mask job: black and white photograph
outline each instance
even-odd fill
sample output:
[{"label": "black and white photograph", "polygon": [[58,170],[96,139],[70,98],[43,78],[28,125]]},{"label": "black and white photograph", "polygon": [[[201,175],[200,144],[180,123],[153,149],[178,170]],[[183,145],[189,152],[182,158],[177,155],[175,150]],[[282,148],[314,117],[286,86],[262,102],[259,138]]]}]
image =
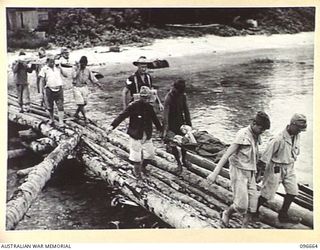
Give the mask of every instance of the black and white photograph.
[{"label": "black and white photograph", "polygon": [[159,229],[185,229],[248,230],[313,231],[315,227],[314,198],[315,175],[314,152],[315,50],[316,6],[306,6],[182,7],[37,7],[13,6],[5,8],[6,24],[1,24],[6,31],[7,114],[7,150],[5,224],[5,231],[92,230],[107,230],[139,229],[145,231]]}]

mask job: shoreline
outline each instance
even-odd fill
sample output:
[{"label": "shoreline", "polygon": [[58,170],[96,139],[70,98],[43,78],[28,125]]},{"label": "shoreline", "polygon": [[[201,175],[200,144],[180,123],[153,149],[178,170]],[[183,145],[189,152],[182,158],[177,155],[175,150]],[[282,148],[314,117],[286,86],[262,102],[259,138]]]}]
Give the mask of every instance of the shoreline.
[{"label": "shoreline", "polygon": [[[283,48],[309,45],[314,43],[315,32],[303,32],[295,34],[254,35],[242,36],[224,37],[213,35],[207,35],[195,38],[185,37],[176,37],[161,39],[156,39],[149,45],[142,46],[132,45],[120,46],[120,52],[107,52],[109,47],[100,46],[75,50],[70,51],[70,63],[74,62],[84,55],[88,57],[89,63],[93,63],[95,68],[108,67],[108,65],[126,64],[130,64],[135,60],[142,55],[146,56],[149,60],[164,59],[205,54],[209,53],[220,54],[249,51],[252,50],[276,48]],[[7,52],[7,64],[10,65],[17,56],[17,52]],[[51,50],[47,50],[47,53],[58,54],[61,50],[57,48]],[[36,50],[25,50],[28,55],[36,56]]]}]

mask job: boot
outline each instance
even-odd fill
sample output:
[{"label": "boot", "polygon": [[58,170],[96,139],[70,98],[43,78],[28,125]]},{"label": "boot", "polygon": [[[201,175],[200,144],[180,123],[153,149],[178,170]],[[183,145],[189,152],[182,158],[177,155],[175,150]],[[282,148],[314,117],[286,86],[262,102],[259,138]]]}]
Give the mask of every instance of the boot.
[{"label": "boot", "polygon": [[178,147],[172,147],[171,150],[172,150],[172,154],[173,154],[177,162],[177,168],[176,172],[179,176],[182,172],[182,166],[180,160],[179,152],[177,148]]},{"label": "boot", "polygon": [[233,206],[232,204],[228,209],[223,211],[221,215],[221,219],[222,223],[225,227],[229,227],[229,220],[231,216],[235,211],[236,213],[236,211]]},{"label": "boot", "polygon": [[295,197],[294,195],[286,194],[284,198],[283,204],[281,209],[278,214],[278,218],[281,223],[291,223],[296,224],[300,223],[301,219],[302,218],[293,216],[289,217],[288,212],[290,206]]},{"label": "boot", "polygon": [[191,166],[191,163],[190,162],[186,160],[186,151],[185,149],[181,149],[182,158],[182,162],[183,166],[187,168],[188,170]]},{"label": "boot", "polygon": [[149,163],[149,161],[150,160],[146,159],[142,161],[141,166],[141,171],[144,175],[148,175],[147,172],[146,167]]},{"label": "boot", "polygon": [[74,118],[79,119],[80,106],[79,105],[74,115]]},{"label": "boot", "polygon": [[59,126],[62,127],[64,127],[64,120],[63,122],[64,116],[64,111],[58,111],[59,122]]},{"label": "boot", "polygon": [[267,202],[267,199],[260,195],[258,199],[257,209],[255,213],[253,213],[253,220],[257,220],[259,217],[259,210],[260,206]]},{"label": "boot", "polygon": [[86,113],[85,110],[84,105],[81,105],[80,107],[80,111],[82,115],[85,122],[87,121]]},{"label": "boot", "polygon": [[151,159],[144,159],[141,165],[141,170],[143,174],[148,175],[149,175],[147,172],[146,167],[148,164],[152,165],[157,166],[156,161],[155,161]]},{"label": "boot", "polygon": [[252,218],[252,213],[251,215],[248,211],[247,213],[243,215],[242,225],[241,228],[248,228],[248,225]]},{"label": "boot", "polygon": [[49,125],[54,126],[55,124],[54,116],[54,112],[55,111],[51,110],[47,112],[49,112],[50,121],[49,119]]},{"label": "boot", "polygon": [[141,179],[142,179],[141,171],[141,167],[140,163],[135,163],[134,165],[134,169],[133,173],[136,178],[140,180]]}]

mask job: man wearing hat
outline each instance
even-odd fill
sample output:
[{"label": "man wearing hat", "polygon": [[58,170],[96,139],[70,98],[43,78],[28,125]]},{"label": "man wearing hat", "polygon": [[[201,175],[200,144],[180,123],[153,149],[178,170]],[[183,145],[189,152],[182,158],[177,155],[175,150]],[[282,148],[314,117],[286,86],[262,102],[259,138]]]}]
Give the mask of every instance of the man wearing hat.
[{"label": "man wearing hat", "polygon": [[172,133],[175,135],[179,135],[183,136],[184,135],[179,128],[183,125],[188,125],[192,127],[189,109],[187,103],[187,99],[185,93],[186,84],[185,86],[185,80],[179,79],[174,82],[170,92],[166,95],[164,103],[164,114],[163,118],[164,132],[163,136],[167,145],[168,149],[172,152],[177,162],[178,166],[178,173],[182,172],[182,164],[187,168],[188,163],[185,158],[186,156],[186,150],[181,147],[181,153],[182,163],[180,161],[180,157],[179,152],[176,146],[171,144],[168,140],[168,133]]},{"label": "man wearing hat", "polygon": [[256,183],[255,174],[257,170],[258,154],[258,145],[260,142],[260,136],[265,130],[270,128],[270,120],[268,115],[264,111],[259,111],[254,118],[249,126],[243,128],[238,131],[234,140],[222,157],[219,161],[213,172],[207,177],[208,183],[214,183],[220,171],[227,161],[229,160],[230,168],[230,178],[233,195],[233,203],[223,212],[221,217],[222,221],[225,226],[229,226],[229,220],[232,214],[237,212],[243,216],[242,223],[242,227],[246,228],[250,220],[256,212],[257,202],[258,197]]},{"label": "man wearing hat", "polygon": [[297,217],[288,215],[288,211],[291,204],[298,192],[298,187],[294,168],[294,164],[300,152],[300,132],[305,131],[307,127],[307,123],[305,115],[301,114],[294,114],[291,119],[290,124],[286,126],[285,130],[280,133],[279,135],[272,139],[271,139],[262,155],[261,160],[266,166],[261,192],[261,195],[258,200],[258,205],[256,215],[259,216],[259,207],[266,202],[274,197],[280,183],[282,183],[286,192],[282,207],[278,214],[278,218],[281,223],[299,223],[302,219]]},{"label": "man wearing hat", "polygon": [[56,54],[55,59],[60,61],[60,63],[64,64],[68,64],[69,62],[69,49],[65,47],[62,47],[60,51],[60,54],[57,55]]},{"label": "man wearing hat", "polygon": [[[152,80],[151,76],[147,72],[148,64],[152,63],[148,61],[145,56],[140,56],[138,60],[133,62],[133,65],[137,66],[138,68],[136,72],[129,77],[126,81],[126,85],[123,90],[122,92],[123,104],[124,110],[128,105],[128,103],[133,101],[134,99],[134,95],[139,93],[142,86],[146,86],[152,89]],[[160,110],[161,112],[163,109],[163,107],[159,98],[157,94],[156,95],[156,101],[158,102]]]},{"label": "man wearing hat", "polygon": [[12,68],[14,75],[14,81],[16,85],[17,89],[18,102],[20,106],[20,112],[29,111],[30,105],[30,96],[28,78],[28,73],[30,73],[33,71],[32,67],[28,65],[28,61],[26,57],[26,53],[22,50],[21,50],[18,55],[18,59],[12,64]]},{"label": "man wearing hat", "polygon": [[[153,109],[152,105],[150,105],[149,100],[151,93],[150,89],[146,86],[142,86],[140,92],[140,99],[129,104],[126,109],[119,114],[107,129],[107,133],[114,129],[125,119],[129,116],[129,126],[127,132],[130,137],[130,148],[129,159],[134,166],[134,175],[139,179],[141,179],[141,172],[146,173],[146,165],[151,163],[154,158],[155,154],[153,144],[151,139],[152,133],[152,123],[154,123],[158,131],[162,131],[162,127]],[[143,153],[143,161],[142,158],[142,151]]]}]

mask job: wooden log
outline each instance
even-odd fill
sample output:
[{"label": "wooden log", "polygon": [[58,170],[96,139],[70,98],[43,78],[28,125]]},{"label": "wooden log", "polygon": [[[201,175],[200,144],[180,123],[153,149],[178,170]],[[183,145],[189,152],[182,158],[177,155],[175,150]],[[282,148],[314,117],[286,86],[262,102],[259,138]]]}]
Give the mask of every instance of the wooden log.
[{"label": "wooden log", "polygon": [[38,194],[42,189],[46,183],[51,177],[51,175],[57,165],[64,159],[68,156],[78,143],[80,138],[79,134],[74,133],[72,137],[63,139],[55,150],[50,153],[44,160],[33,169],[29,173],[27,178],[23,184],[19,186],[17,191],[13,197],[7,202],[6,211],[6,230],[12,230],[16,225],[23,217],[26,212]]},{"label": "wooden log", "polygon": [[[196,188],[189,185],[182,180],[178,177],[167,172],[157,168],[151,165],[148,165],[152,170],[147,180],[148,186],[154,187],[158,190],[163,194],[167,194],[172,198],[179,200],[184,203],[187,203],[198,209],[208,216],[217,218],[217,219],[221,218],[218,211],[221,211],[227,207],[227,205],[202,192]],[[105,160],[108,160],[104,158],[106,157],[110,158],[117,168],[126,171],[130,172],[132,170],[125,167],[129,163],[119,160],[119,152],[122,157],[128,158],[128,154],[122,150],[107,143],[98,145],[88,139],[84,138],[84,142],[93,150],[97,153]],[[236,228],[241,226],[241,222],[239,218],[236,222],[231,222],[231,225]],[[265,225],[259,225],[259,228],[270,228],[269,226]],[[169,187],[177,191],[168,193]],[[250,225],[251,228],[254,228],[255,226]],[[107,149],[103,147],[101,147],[106,145]]]},{"label": "wooden log", "polygon": [[[114,130],[112,134],[108,135],[107,135],[99,129],[94,130],[100,133],[103,137],[104,139],[108,139],[112,143],[115,145],[120,147],[127,151],[129,150],[129,149],[127,141],[125,141],[126,135],[120,131],[116,130]],[[225,189],[220,189],[223,188],[218,185],[212,185],[212,187],[208,188],[208,184],[207,184],[203,186],[206,192],[209,192],[209,189],[213,189],[214,191],[210,193],[216,198],[227,202],[227,204],[231,204],[232,202],[232,195],[230,192],[229,194],[225,193]],[[267,210],[268,212],[261,215],[262,217],[269,218],[273,218],[272,220],[268,219],[269,220],[265,220],[266,222],[271,221],[276,221],[276,217],[275,213],[272,213],[272,211]],[[205,184],[201,181],[197,182],[198,181],[194,181],[198,176],[194,174],[192,178],[188,178],[189,181],[195,185],[199,185],[199,183]],[[165,161],[162,161],[158,166],[158,167],[162,167],[167,170],[171,170],[172,172],[172,167],[168,169],[167,165],[166,167]],[[304,226],[300,224],[296,227],[299,227],[304,228]],[[104,140],[100,137],[97,137],[99,141]],[[274,205],[269,208],[275,209]],[[313,225],[307,224],[308,226],[312,226]],[[168,165],[173,165],[170,163],[168,163]],[[302,221],[305,223],[306,219]],[[282,203],[278,201],[277,203]],[[104,137],[109,136],[106,138]],[[225,198],[228,197],[230,198]]]},{"label": "wooden log", "polygon": [[[313,228],[313,214],[310,210],[293,203],[292,203],[288,212],[289,216],[298,216],[302,218],[302,222],[301,223],[308,226]],[[280,195],[276,195],[274,199],[274,200],[268,202],[265,206],[271,209],[276,212],[280,210],[283,202],[283,197]],[[199,175],[205,178],[208,174],[212,173],[211,172],[205,169],[203,169],[195,165],[191,165],[191,168]],[[220,176],[217,177],[216,183],[225,188],[231,191],[231,189],[227,179]]]},{"label": "wooden log", "polygon": [[39,132],[45,136],[50,138],[54,140],[55,142],[59,143],[59,141],[63,140],[77,133],[78,131],[75,129],[66,128],[61,131],[44,122],[40,119],[36,117],[32,116],[32,114],[24,113],[19,113],[18,109],[15,108],[10,106],[8,111],[8,119],[13,122],[17,123],[21,125],[28,126]]},{"label": "wooden log", "polygon": [[53,150],[57,145],[55,141],[49,138],[45,138],[40,138],[35,141],[31,141],[30,143],[24,142],[21,143],[27,148],[38,154],[41,154],[46,153]]},{"label": "wooden log", "polygon": [[26,155],[28,151],[26,150],[28,149],[23,148],[21,149],[16,149],[8,150],[7,155],[8,153],[8,159],[11,159],[21,157]]},{"label": "wooden log", "polygon": [[[49,115],[48,111],[36,104],[31,103],[30,108],[30,112],[27,114],[31,115],[33,114],[38,115],[38,118],[41,118],[43,120],[47,118],[48,119],[49,119]],[[17,100],[11,97],[8,101],[8,104],[15,107],[19,107]],[[56,114],[54,115],[55,119],[58,119],[58,117]]]},{"label": "wooden log", "polygon": [[17,175],[20,177],[28,175],[29,173],[35,169],[36,169],[36,166],[32,166],[34,167],[31,167],[23,169],[17,171]]},{"label": "wooden log", "polygon": [[31,129],[26,129],[28,130],[22,130],[18,131],[19,137],[23,140],[33,140],[38,138],[40,136]]},{"label": "wooden log", "polygon": [[[187,180],[194,183],[194,185],[202,185],[207,190],[212,189],[215,191],[211,191],[212,195],[217,199],[224,200],[231,205],[232,201],[232,193],[227,193],[225,188],[221,189],[222,187],[218,185],[213,185],[209,188],[207,182],[205,185],[206,180],[200,180],[198,179],[198,175],[189,173],[184,171],[182,174],[184,179]],[[302,219],[302,223],[307,226],[313,227],[313,217],[312,213],[308,210],[300,207],[295,206],[292,204],[289,210],[289,216],[300,216]],[[118,146],[120,146],[127,151],[129,150],[128,144],[118,137],[113,138],[110,134],[108,139],[109,139],[111,143],[115,143]],[[277,197],[274,201],[272,201],[267,204],[268,208],[269,208],[275,211],[279,211],[280,207],[281,207],[282,203],[281,197]],[[159,161],[158,167],[163,168],[169,170],[166,165],[173,165],[170,163],[166,163],[164,159]],[[189,176],[194,176],[191,178],[185,179],[185,178]],[[221,181],[220,184],[222,184],[223,179],[217,178]],[[160,157],[156,158],[157,164]],[[263,215],[269,217],[271,216],[268,214]],[[199,180],[200,181],[195,183],[194,180]],[[205,175],[210,172],[206,171]],[[118,134],[122,132],[117,131]],[[305,226],[299,225],[303,228]],[[199,171],[202,168],[198,168]]]},{"label": "wooden log", "polygon": [[101,159],[100,157],[86,154],[82,154],[81,158],[86,165],[93,171],[101,173],[101,177],[112,185],[119,187],[122,193],[138,204],[144,207],[175,228],[220,228],[220,222],[218,219],[214,219],[202,216],[200,213],[188,204],[181,204],[180,202],[170,198],[144,184],[138,184],[135,178],[133,178],[125,172],[121,173],[117,168],[111,166],[114,165],[113,160],[106,161],[107,157]]},{"label": "wooden log", "polygon": [[[198,180],[199,176],[195,174],[191,174],[185,171],[183,171],[182,175],[185,180],[189,181],[193,186],[198,186],[200,182],[203,186],[201,187],[204,188],[205,192],[210,192],[213,196],[215,198],[227,204],[232,204],[232,193],[225,192],[230,190],[230,185],[228,185],[224,177],[229,177],[229,173],[226,171],[227,174],[223,175],[217,179],[217,183],[219,180],[219,185],[213,185],[209,187],[206,181]],[[120,131],[115,129],[111,134],[107,135],[103,130],[102,132],[100,128],[96,128],[93,126],[89,127],[103,136],[95,136],[96,140],[101,142],[107,139],[114,145],[123,149],[128,152],[129,150],[127,140],[128,136]],[[271,209],[278,212],[278,206],[281,206],[282,202],[281,200],[276,201],[277,206],[271,206],[268,205],[266,212],[260,216],[263,218],[269,218],[264,220],[266,222],[273,222],[277,221],[276,214],[269,210],[268,209]],[[175,168],[173,162],[168,162],[164,159],[158,159],[162,157],[156,157],[157,167],[161,168],[168,171],[174,172]],[[306,210],[307,215],[307,219],[303,219],[303,224],[304,222],[307,226],[311,226],[314,225],[310,223],[310,211]],[[302,224],[299,224],[297,227],[305,228]],[[204,177],[209,173],[209,171],[205,171]],[[279,222],[277,224],[271,226],[279,226]],[[163,153],[164,156],[167,153]],[[223,187],[219,186],[223,184]],[[158,150],[158,152],[162,150]],[[211,188],[211,192],[209,191]],[[294,207],[293,205],[291,209]]]},{"label": "wooden log", "polygon": [[[305,195],[300,193],[299,191],[299,195],[294,198],[294,202],[299,205],[311,211],[313,211],[313,200],[308,198],[309,197],[305,197]],[[276,193],[282,197],[285,197],[285,194],[278,192]]]},{"label": "wooden log", "polygon": [[[186,193],[191,197],[196,200],[202,203],[206,206],[217,211],[221,211],[227,207],[228,205],[224,203],[225,199],[216,200],[215,196],[217,191],[221,194],[220,198],[226,195],[230,196],[230,200],[232,200],[232,196],[231,192],[226,194],[227,191],[223,191],[223,189],[217,186],[212,190],[204,192],[198,189],[198,184],[203,178],[189,172],[188,176],[188,171],[184,171],[180,177],[176,177],[175,175],[169,173],[164,170],[163,170],[151,165],[147,165],[153,170],[150,174],[165,183],[169,186],[178,191]],[[109,143],[103,142],[99,142],[99,146],[87,141],[85,138],[84,141],[88,143],[92,149],[99,153],[103,158],[105,154],[109,157],[113,157],[112,160],[114,162],[118,162],[118,166],[121,166],[121,164],[117,156],[119,156],[122,158],[128,159],[128,153]],[[237,215],[230,220],[230,224],[232,228],[237,228],[241,227],[241,216]],[[267,224],[259,223],[250,223],[248,228],[271,228]],[[189,183],[183,180],[187,174]],[[128,163],[122,163],[122,168]],[[112,153],[115,156],[110,156],[111,151]]]}]

